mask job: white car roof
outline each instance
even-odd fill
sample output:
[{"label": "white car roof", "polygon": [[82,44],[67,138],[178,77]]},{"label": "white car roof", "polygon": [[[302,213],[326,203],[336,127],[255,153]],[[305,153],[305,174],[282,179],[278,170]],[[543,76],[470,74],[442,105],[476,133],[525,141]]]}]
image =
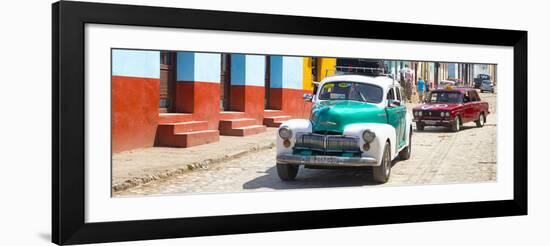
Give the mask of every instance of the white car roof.
[{"label": "white car roof", "polygon": [[320,82],[322,84],[327,82],[342,81],[346,81],[368,83],[377,85],[382,87],[383,88],[387,88],[393,86],[399,86],[399,83],[391,78],[387,76],[373,76],[353,75],[334,75],[336,76],[331,76],[324,79]]}]

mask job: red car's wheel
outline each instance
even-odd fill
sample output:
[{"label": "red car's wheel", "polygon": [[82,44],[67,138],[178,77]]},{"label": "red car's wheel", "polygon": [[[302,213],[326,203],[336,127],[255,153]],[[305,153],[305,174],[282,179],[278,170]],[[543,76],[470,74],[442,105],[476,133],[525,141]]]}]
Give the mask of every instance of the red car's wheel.
[{"label": "red car's wheel", "polygon": [[456,132],[460,131],[460,124],[461,126],[460,117],[458,116],[456,116],[451,125],[451,131]]}]

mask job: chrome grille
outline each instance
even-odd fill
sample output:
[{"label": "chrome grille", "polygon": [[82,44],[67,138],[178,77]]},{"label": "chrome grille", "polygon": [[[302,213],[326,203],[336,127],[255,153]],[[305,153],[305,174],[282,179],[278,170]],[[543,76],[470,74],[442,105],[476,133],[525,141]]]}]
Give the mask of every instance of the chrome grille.
[{"label": "chrome grille", "polygon": [[424,110],[423,113],[424,116],[440,116],[440,111],[432,110]]},{"label": "chrome grille", "polygon": [[[325,143],[325,139],[324,135],[312,134],[308,134],[306,135],[302,135],[302,140],[300,145],[306,148],[309,148],[319,150],[323,150],[324,148]],[[298,142],[297,140],[297,144],[298,146]]]},{"label": "chrome grille", "polygon": [[360,152],[358,145],[359,138],[346,136],[338,135],[327,135],[306,133],[306,134],[301,133],[297,133],[296,137],[296,141],[295,148],[300,149],[309,149],[318,151],[331,152]]},{"label": "chrome grille", "polygon": [[423,117],[432,118],[440,118],[441,116],[441,111],[437,110],[424,110],[422,111],[422,115]]},{"label": "chrome grille", "polygon": [[358,147],[357,142],[358,144],[357,138],[348,137],[340,136],[327,136],[327,139],[326,144],[327,142],[326,149],[328,151],[354,151],[358,150]]}]

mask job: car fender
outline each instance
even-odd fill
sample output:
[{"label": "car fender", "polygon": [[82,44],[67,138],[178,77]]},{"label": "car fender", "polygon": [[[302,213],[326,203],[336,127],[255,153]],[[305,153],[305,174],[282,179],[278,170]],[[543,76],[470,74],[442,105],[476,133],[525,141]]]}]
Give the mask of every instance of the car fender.
[{"label": "car fender", "polygon": [[362,137],[363,132],[368,129],[375,133],[376,135],[375,139],[370,143],[370,147],[368,151],[362,153],[362,156],[368,156],[376,158],[378,161],[378,165],[380,165],[383,154],[383,150],[386,142],[388,139],[390,142],[390,149],[393,160],[396,155],[396,132],[394,127],[388,124],[378,123],[359,123],[348,125],[344,130],[344,135],[349,136],[354,136],[359,137],[359,145],[362,150],[365,143]]},{"label": "car fender", "polygon": [[289,154],[293,152],[292,150],[296,141],[296,132],[311,133],[312,131],[312,125],[310,120],[302,119],[292,119],[282,123],[279,127],[279,129],[283,127],[288,127],[292,131],[292,135],[290,140],[291,144],[288,148],[285,148],[283,144],[284,139],[280,137],[277,130],[276,134],[277,144],[277,154]]}]

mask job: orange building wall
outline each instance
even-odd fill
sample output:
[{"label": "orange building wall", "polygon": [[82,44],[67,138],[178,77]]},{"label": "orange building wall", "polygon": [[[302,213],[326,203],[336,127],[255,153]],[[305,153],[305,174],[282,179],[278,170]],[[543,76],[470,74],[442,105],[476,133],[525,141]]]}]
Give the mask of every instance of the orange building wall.
[{"label": "orange building wall", "polygon": [[159,97],[160,79],[119,76],[112,76],[112,152],[118,152],[131,149],[147,147],[153,147],[158,120]]},{"label": "orange building wall", "polygon": [[309,118],[309,116],[312,104],[311,102],[306,102],[303,98],[303,93],[313,93],[308,90],[304,90],[281,88],[271,88],[270,97],[272,105],[274,109],[278,109],[295,118]]},{"label": "orange building wall", "polygon": [[218,129],[218,124],[220,108],[220,84],[218,83],[191,81],[176,81],[176,107],[177,113],[193,113],[193,120],[204,121],[208,121],[208,129]]},{"label": "orange building wall", "polygon": [[231,88],[230,107],[232,111],[237,111],[244,112],[247,117],[256,119],[258,124],[262,123],[264,108],[264,100],[265,90],[263,86],[243,85],[232,85]]}]

